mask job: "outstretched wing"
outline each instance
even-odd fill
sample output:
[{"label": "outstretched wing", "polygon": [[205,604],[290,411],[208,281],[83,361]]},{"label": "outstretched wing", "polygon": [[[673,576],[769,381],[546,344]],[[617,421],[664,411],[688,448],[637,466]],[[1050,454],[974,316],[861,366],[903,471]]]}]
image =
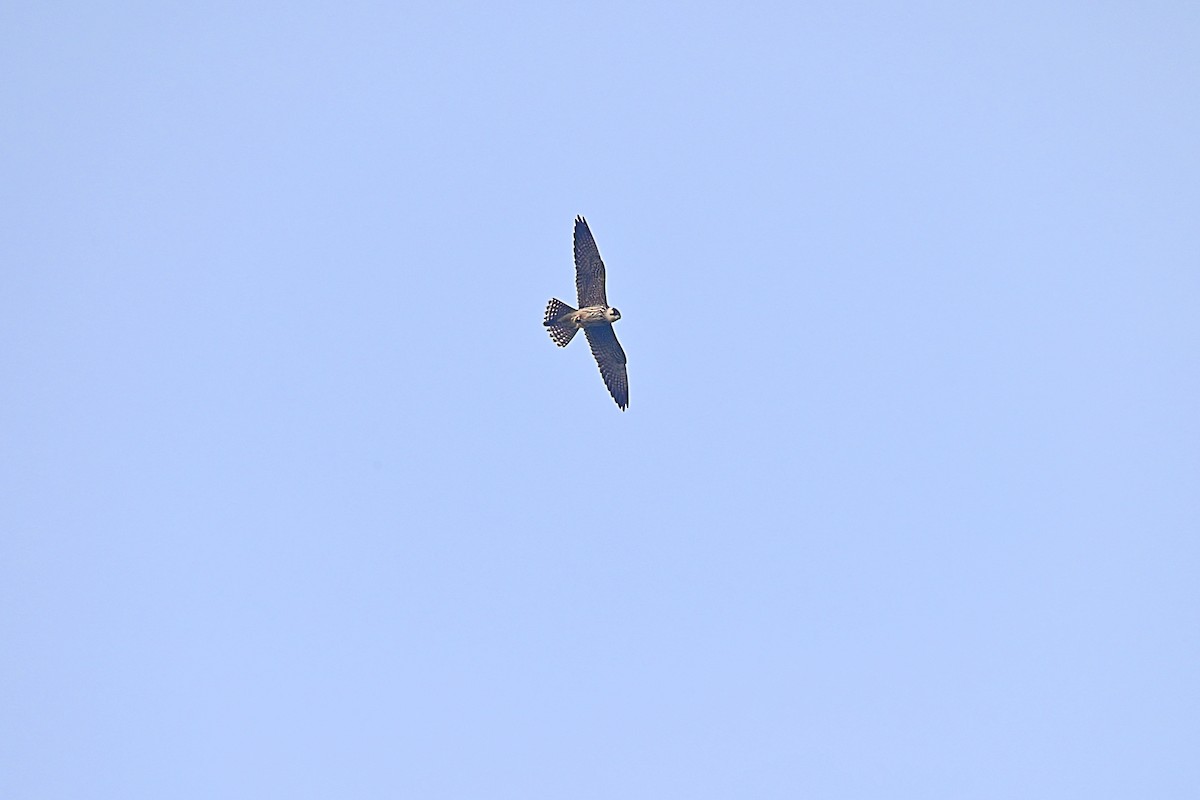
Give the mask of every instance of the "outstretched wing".
[{"label": "outstretched wing", "polygon": [[626,356],[616,337],[613,328],[610,324],[584,326],[588,342],[608,390],[623,412],[629,404],[626,364]]},{"label": "outstretched wing", "polygon": [[581,215],[576,217],[574,231],[574,257],[576,269],[577,294],[579,309],[591,306],[607,306],[605,286],[605,268],[594,239],[586,221]]}]

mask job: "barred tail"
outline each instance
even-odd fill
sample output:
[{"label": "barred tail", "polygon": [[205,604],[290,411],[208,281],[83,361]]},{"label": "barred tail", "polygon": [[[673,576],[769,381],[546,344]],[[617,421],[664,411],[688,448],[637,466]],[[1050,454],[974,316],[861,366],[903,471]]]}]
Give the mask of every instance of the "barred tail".
[{"label": "barred tail", "polygon": [[559,321],[566,315],[577,310],[562,301],[555,298],[550,300],[547,306],[543,325],[548,328],[551,339],[560,347],[566,347],[578,330],[574,324]]}]

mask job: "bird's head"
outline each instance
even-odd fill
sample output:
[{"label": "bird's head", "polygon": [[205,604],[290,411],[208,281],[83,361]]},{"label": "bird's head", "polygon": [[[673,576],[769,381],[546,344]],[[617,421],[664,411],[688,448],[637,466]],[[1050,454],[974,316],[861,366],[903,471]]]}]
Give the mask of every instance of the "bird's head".
[{"label": "bird's head", "polygon": [[605,311],[605,317],[610,323],[619,320],[621,317],[619,310],[614,307],[608,307]]}]

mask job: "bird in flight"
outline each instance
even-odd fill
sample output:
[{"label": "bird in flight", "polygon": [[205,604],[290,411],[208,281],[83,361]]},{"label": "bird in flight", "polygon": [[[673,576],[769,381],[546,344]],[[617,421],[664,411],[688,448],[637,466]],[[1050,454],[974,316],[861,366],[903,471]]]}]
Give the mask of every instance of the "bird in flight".
[{"label": "bird in flight", "polygon": [[606,386],[617,405],[623,411],[629,406],[626,356],[615,335],[612,324],[621,318],[620,311],[608,305],[605,288],[605,268],[594,239],[586,221],[582,216],[577,216],[574,227],[574,257],[575,261],[578,310],[556,298],[551,299],[546,307],[544,324],[556,346],[566,347],[578,330],[583,329]]}]

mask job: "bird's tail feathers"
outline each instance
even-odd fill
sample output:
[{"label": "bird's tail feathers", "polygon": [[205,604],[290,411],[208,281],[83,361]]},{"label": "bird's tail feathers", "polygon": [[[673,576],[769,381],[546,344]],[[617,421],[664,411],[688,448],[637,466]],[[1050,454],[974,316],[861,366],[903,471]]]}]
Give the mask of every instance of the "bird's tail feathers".
[{"label": "bird's tail feathers", "polygon": [[545,313],[544,324],[547,328],[552,339],[558,347],[565,347],[579,330],[574,324],[561,321],[564,316],[577,310],[557,298],[552,298],[548,303]]}]

